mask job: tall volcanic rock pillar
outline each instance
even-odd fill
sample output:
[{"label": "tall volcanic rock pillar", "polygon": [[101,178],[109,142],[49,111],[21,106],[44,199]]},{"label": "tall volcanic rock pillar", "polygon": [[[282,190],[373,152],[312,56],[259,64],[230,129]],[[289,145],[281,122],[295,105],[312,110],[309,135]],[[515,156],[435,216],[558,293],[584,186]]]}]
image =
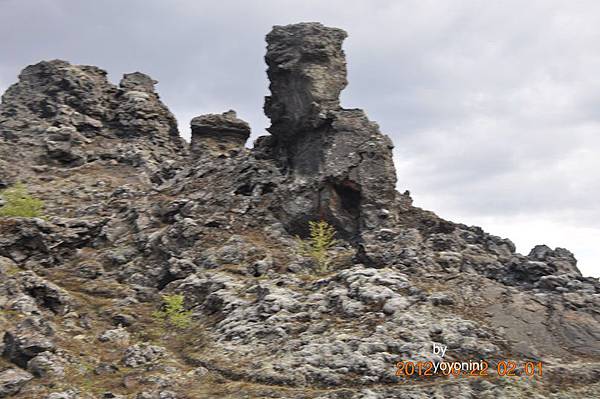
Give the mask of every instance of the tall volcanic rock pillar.
[{"label": "tall volcanic rock pillar", "polygon": [[286,26],[276,26],[267,36],[267,51],[266,58],[271,94],[265,101],[265,113],[271,120],[270,137],[259,140],[258,145],[274,157],[288,174],[290,191],[282,201],[282,217],[292,231],[301,232],[307,221],[322,218],[332,223],[349,238],[357,238],[362,231],[384,226],[396,220],[395,201],[396,193],[395,188],[396,178],[392,154],[393,145],[388,137],[380,133],[377,124],[370,121],[361,109],[343,109],[340,105],[339,95],[346,85],[346,64],[342,43],[347,35],[343,30],[324,26],[318,23],[300,23]]}]

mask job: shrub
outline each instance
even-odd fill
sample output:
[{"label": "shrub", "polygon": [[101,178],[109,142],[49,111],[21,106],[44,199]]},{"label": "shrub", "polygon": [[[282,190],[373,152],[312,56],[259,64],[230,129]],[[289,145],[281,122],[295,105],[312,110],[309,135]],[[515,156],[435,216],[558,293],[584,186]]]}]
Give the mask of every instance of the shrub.
[{"label": "shrub", "polygon": [[1,194],[4,204],[0,209],[0,216],[5,217],[40,217],[45,203],[43,201],[32,197],[28,192],[24,184],[18,183],[4,190]]},{"label": "shrub", "polygon": [[313,221],[309,221],[310,237],[304,241],[298,238],[302,255],[311,257],[317,265],[321,273],[324,273],[328,271],[332,258],[330,251],[331,248],[336,245],[338,241],[334,237],[336,233],[335,228],[323,220],[317,222]]},{"label": "shrub", "polygon": [[172,295],[165,295],[161,298],[163,302],[162,306],[162,310],[155,311],[152,316],[167,325],[180,329],[184,329],[190,326],[191,322],[191,311],[186,311],[183,305],[184,303],[184,296],[180,294],[174,294]]}]

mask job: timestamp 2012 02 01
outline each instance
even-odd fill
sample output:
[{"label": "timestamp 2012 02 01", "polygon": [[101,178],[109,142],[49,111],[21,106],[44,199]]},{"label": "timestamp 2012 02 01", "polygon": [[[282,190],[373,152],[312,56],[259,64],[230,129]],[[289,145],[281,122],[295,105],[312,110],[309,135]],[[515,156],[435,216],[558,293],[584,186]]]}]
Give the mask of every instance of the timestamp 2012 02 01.
[{"label": "timestamp 2012 02 01", "polygon": [[396,371],[395,375],[399,377],[406,377],[419,376],[423,377],[434,376],[452,376],[457,377],[461,376],[482,377],[490,376],[490,372],[500,377],[518,377],[524,375],[528,377],[542,377],[543,373],[543,366],[542,362],[520,362],[508,360],[500,360],[490,370],[490,363],[484,360],[474,361],[470,360],[467,362],[451,362],[443,361],[439,362],[427,361],[400,361],[396,363]]}]

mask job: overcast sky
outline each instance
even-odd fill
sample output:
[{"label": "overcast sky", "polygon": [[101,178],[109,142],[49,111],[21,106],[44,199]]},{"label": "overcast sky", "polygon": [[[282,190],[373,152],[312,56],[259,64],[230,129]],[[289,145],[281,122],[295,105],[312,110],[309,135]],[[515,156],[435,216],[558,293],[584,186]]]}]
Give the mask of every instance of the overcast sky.
[{"label": "overcast sky", "polygon": [[97,65],[107,70],[112,81],[117,83],[123,73],[141,70],[159,81],[158,92],[178,119],[182,133],[189,136],[189,120],[196,115],[233,109],[253,127],[253,137],[263,134],[269,122],[262,114],[263,96],[268,94],[264,60],[264,36],[272,26],[314,20],[349,31],[345,46],[349,67],[349,85],[341,97],[344,107],[362,107],[394,141],[399,190],[410,189],[416,204],[453,221],[481,226],[491,233],[513,239],[520,252],[527,253],[536,243],[565,247],[575,252],[584,275],[600,276],[600,22],[600,1],[507,1],[349,0],[307,1],[265,0],[261,1],[143,0],[0,0],[0,92],[15,81],[21,68],[44,59],[64,59],[74,63]]}]

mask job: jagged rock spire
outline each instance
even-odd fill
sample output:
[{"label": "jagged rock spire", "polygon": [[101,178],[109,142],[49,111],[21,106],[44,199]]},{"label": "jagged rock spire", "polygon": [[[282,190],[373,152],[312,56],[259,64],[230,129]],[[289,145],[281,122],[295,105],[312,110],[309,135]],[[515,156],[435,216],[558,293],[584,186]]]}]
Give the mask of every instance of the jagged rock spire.
[{"label": "jagged rock spire", "polygon": [[175,141],[181,145],[176,119],[166,106],[162,103],[154,87],[157,82],[149,76],[140,72],[124,74],[120,82],[116,108],[113,125],[119,135],[134,137],[140,136],[144,137],[155,137],[161,141]]},{"label": "jagged rock spire", "polygon": [[303,130],[317,128],[326,122],[328,111],[340,109],[339,95],[347,84],[345,55],[342,49],[342,42],[347,36],[346,32],[340,29],[326,27],[318,23],[300,23],[286,26],[275,26],[267,36],[267,53],[265,59],[268,66],[267,74],[271,82],[270,87],[272,95],[266,98],[265,107],[265,114],[271,118],[272,126],[269,130],[273,135],[288,136]]},{"label": "jagged rock spire", "polygon": [[362,110],[347,110],[340,106],[339,96],[346,84],[346,64],[342,43],[347,35],[343,30],[326,27],[318,23],[300,23],[286,26],[276,26],[267,36],[267,73],[270,80],[271,96],[266,98],[265,112],[271,119],[270,138],[258,141],[259,150],[271,155],[297,184],[294,192],[289,194],[297,200],[282,202],[282,217],[291,230],[298,230],[295,226],[305,226],[307,220],[325,218],[350,236],[356,237],[362,230],[380,227],[395,219],[396,178],[392,157],[392,143],[388,137],[380,133],[377,124],[370,121]]}]

